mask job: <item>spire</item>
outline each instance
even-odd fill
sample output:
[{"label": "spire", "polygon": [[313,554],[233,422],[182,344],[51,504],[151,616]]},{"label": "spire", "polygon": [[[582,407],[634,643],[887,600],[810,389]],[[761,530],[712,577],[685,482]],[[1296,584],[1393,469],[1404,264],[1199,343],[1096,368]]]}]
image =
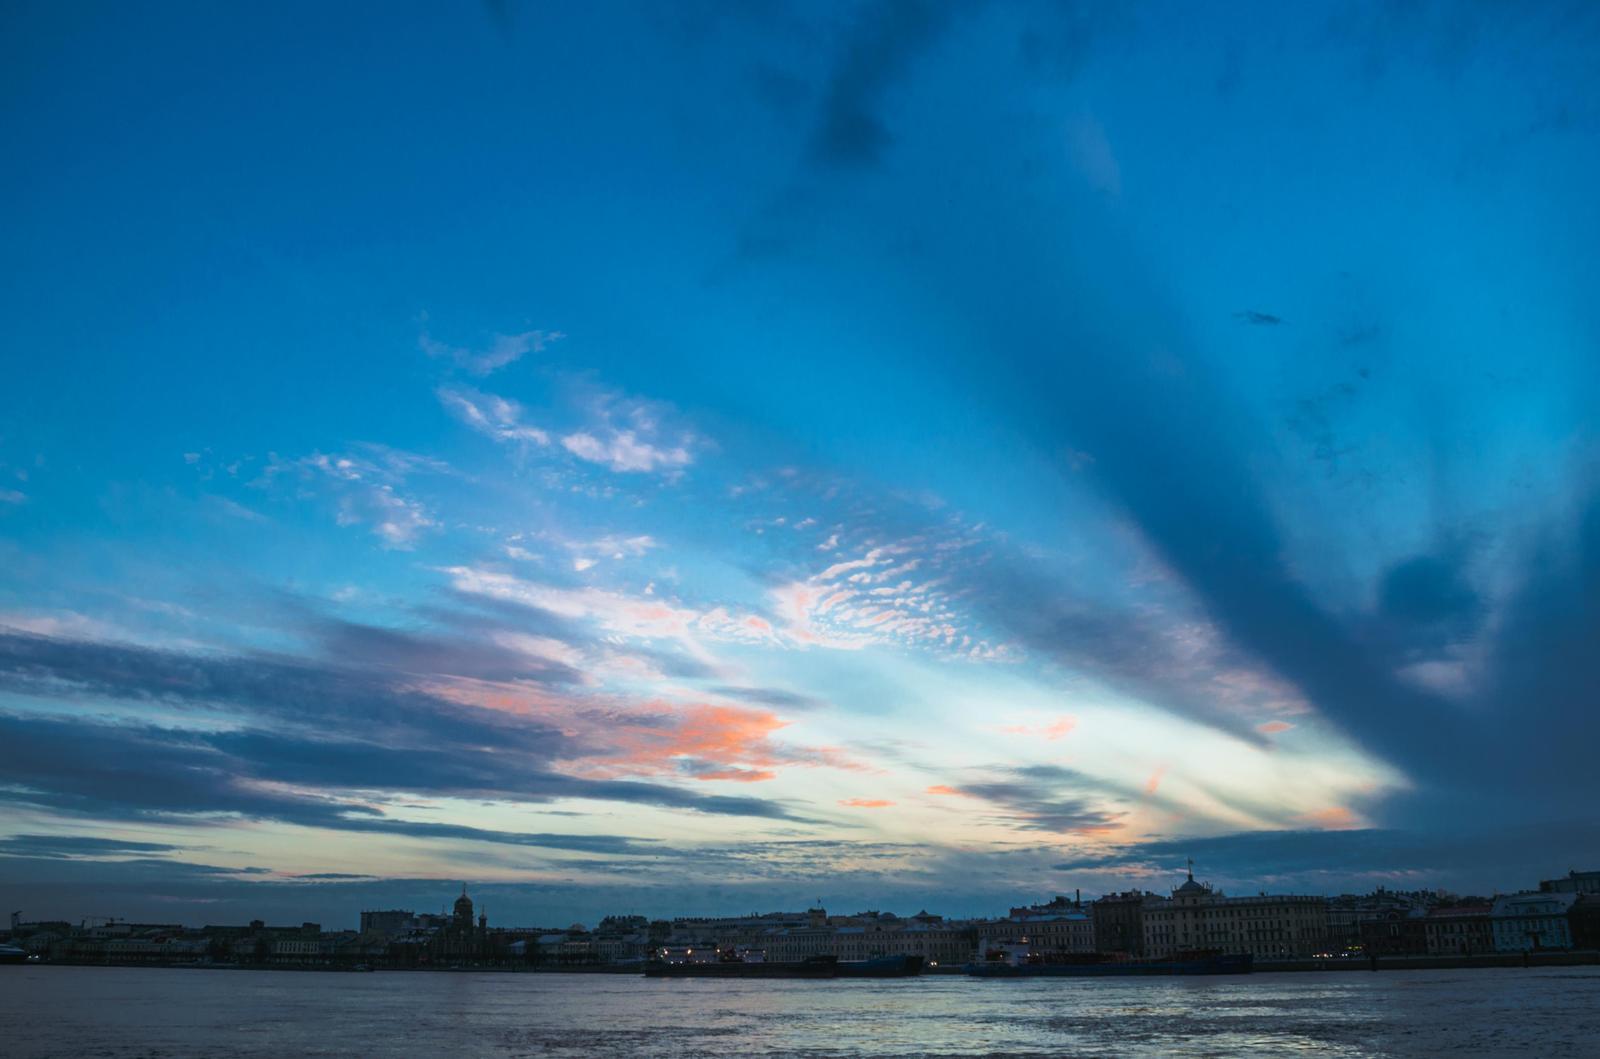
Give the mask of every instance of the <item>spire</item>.
[{"label": "spire", "polygon": [[1191,882],[1193,879],[1193,860],[1190,856],[1187,860],[1187,872],[1188,878]]}]

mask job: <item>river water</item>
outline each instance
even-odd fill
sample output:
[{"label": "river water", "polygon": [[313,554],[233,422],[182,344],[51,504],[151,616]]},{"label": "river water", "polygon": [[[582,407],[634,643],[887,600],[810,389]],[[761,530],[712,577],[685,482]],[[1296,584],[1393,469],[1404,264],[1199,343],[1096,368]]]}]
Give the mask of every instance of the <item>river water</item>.
[{"label": "river water", "polygon": [[1600,968],[1495,969],[1267,974],[1222,978],[975,980],[944,975],[905,980],[778,981],[652,980],[632,976],[481,973],[339,973],[33,966],[0,968],[0,1054],[11,1059],[47,1056],[157,1057],[334,1055],[511,1057],[728,1056],[1341,1056],[1600,1056]]}]

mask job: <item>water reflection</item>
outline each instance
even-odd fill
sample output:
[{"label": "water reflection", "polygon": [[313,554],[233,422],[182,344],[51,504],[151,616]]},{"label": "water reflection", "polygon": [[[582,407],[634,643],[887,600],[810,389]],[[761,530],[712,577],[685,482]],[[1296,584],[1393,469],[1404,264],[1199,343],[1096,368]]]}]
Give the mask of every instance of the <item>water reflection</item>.
[{"label": "water reflection", "polygon": [[1073,1056],[1252,1055],[1420,1056],[1437,1054],[1587,1056],[1600,1036],[1600,974],[1581,969],[1258,975],[1245,979],[1064,979],[981,981],[952,977],[891,981],[777,981],[659,980],[603,975],[381,973],[369,975],[26,966],[0,975],[0,1013],[7,1056],[276,1056],[312,1054],[613,1057],[715,1055],[897,1057],[933,1055]]}]

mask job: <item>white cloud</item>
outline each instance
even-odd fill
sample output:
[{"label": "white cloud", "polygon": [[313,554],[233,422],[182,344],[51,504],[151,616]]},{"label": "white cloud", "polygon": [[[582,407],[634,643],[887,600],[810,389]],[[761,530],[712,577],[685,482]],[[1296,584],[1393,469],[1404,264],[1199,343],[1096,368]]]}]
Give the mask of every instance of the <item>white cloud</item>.
[{"label": "white cloud", "polygon": [[531,330],[516,334],[495,334],[487,350],[475,351],[462,347],[453,347],[434,339],[425,332],[419,338],[419,347],[431,357],[448,359],[471,374],[482,377],[513,363],[529,353],[538,353],[548,344],[565,337],[561,332]]},{"label": "white cloud", "polygon": [[367,523],[388,548],[409,550],[422,533],[439,525],[420,502],[399,494],[388,483],[354,491],[341,498],[337,519],[340,525]]},{"label": "white cloud", "polygon": [[452,414],[468,426],[502,443],[546,446],[550,441],[550,435],[542,429],[522,422],[523,407],[516,401],[466,388],[442,387],[436,392],[441,404]]},{"label": "white cloud", "polygon": [[681,445],[666,447],[660,447],[642,439],[632,430],[612,430],[604,439],[584,430],[561,437],[562,445],[574,455],[587,461],[604,465],[615,471],[624,472],[649,472],[680,469],[693,461],[687,448]]},{"label": "white cloud", "polygon": [[399,491],[413,472],[451,474],[451,466],[437,459],[379,445],[367,444],[356,447],[361,451],[341,454],[314,453],[290,464],[275,460],[264,470],[263,481],[270,483],[278,474],[293,470],[304,480],[324,479],[337,498],[336,521],[341,526],[368,525],[387,548],[410,549],[424,532],[440,526],[423,503]]}]

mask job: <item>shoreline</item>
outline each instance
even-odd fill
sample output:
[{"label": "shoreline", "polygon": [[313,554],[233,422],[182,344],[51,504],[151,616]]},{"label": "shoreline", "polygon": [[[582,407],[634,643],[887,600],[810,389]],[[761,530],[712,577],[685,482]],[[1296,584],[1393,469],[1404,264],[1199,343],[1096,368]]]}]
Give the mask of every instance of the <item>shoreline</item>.
[{"label": "shoreline", "polygon": [[[1251,974],[1279,973],[1360,972],[1492,968],[1544,968],[1600,965],[1600,950],[1567,950],[1523,953],[1492,953],[1469,956],[1402,956],[1256,961]],[[491,965],[465,965],[445,967],[342,966],[303,964],[174,963],[149,961],[106,961],[42,960],[5,966],[133,968],[196,971],[252,971],[342,973],[477,973],[619,975],[643,977],[642,967],[610,965],[577,965],[554,967]],[[908,977],[965,976],[965,966],[925,967],[921,975]],[[1249,975],[1226,975],[1230,979]]]}]

